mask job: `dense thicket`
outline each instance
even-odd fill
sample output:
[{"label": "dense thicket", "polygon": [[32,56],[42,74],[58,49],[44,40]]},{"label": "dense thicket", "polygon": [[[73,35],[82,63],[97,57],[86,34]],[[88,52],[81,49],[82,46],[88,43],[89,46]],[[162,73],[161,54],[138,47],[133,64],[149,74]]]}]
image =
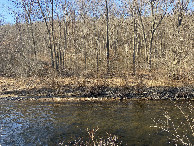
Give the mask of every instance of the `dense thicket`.
[{"label": "dense thicket", "polygon": [[163,77],[165,76],[174,79],[194,79],[194,74],[193,61],[194,55],[193,38],[194,30],[193,19],[194,21],[193,11],[188,9],[192,2],[181,0],[146,0],[119,0],[121,1],[113,0],[77,0],[73,1],[63,0],[25,0],[20,1],[15,1],[15,24],[10,25],[6,24],[0,26],[0,76],[48,76],[54,73],[65,76],[101,77],[108,76],[125,76],[135,74],[150,72]]}]

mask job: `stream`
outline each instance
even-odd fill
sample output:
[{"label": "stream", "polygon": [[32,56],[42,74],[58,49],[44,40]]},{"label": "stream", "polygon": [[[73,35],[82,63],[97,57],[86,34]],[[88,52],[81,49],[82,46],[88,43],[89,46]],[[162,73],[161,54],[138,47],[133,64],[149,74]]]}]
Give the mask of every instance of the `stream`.
[{"label": "stream", "polygon": [[[122,102],[116,101],[74,102],[64,102],[64,103],[32,101],[26,100],[28,101],[0,101],[0,146],[9,145],[72,145],[77,143],[74,141],[83,141],[82,144],[92,140],[88,131],[93,129],[96,131],[94,135],[94,140],[99,141],[104,138],[105,142],[112,135],[118,136],[118,140],[115,142],[119,145],[168,145],[182,144],[180,140],[183,137],[185,143],[194,144],[194,134],[190,125],[194,125],[194,120],[192,121],[194,115],[192,107],[194,106],[194,101],[178,101],[162,100],[154,101],[148,100],[126,101]],[[179,135],[179,137],[175,136]]]}]

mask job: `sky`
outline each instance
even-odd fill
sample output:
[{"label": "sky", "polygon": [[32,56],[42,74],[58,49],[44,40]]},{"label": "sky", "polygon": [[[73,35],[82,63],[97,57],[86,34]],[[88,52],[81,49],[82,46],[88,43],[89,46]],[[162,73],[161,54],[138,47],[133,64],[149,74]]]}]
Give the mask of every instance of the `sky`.
[{"label": "sky", "polygon": [[[11,1],[16,1],[14,0],[0,0],[0,18],[1,20],[3,16],[4,20],[5,23],[9,23],[11,24],[15,23],[14,16],[12,13],[13,8],[14,9],[13,5]],[[194,4],[193,0],[190,0],[189,7],[190,10],[194,11]]]},{"label": "sky", "polygon": [[10,12],[9,8],[13,9],[14,8],[10,6],[12,6],[10,1],[6,0],[0,0],[0,20],[3,16],[5,22],[8,23],[14,23],[14,18],[12,13],[11,15],[11,10]]}]

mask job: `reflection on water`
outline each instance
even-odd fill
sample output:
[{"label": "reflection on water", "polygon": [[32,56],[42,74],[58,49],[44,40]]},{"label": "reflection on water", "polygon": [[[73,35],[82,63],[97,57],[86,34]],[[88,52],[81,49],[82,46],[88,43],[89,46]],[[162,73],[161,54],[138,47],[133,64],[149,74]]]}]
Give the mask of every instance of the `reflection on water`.
[{"label": "reflection on water", "polygon": [[[96,133],[96,139],[108,136],[106,132],[119,136],[117,137],[123,144],[134,145],[160,145],[173,144],[168,138],[170,134],[157,128],[154,128],[155,123],[153,122],[153,118],[158,119],[165,119],[164,115],[163,115],[166,110],[176,121],[174,122],[181,122],[181,115],[177,113],[177,109],[171,101],[141,101],[119,102],[102,102],[62,103],[49,103],[26,101],[21,102],[5,101],[0,101],[0,145],[57,145],[62,142],[66,144],[71,141],[81,138],[86,141],[88,140],[88,134],[86,130],[87,128],[92,129],[98,127],[99,129]],[[187,102],[183,103],[179,103],[184,107],[187,108]],[[193,138],[191,134],[188,138]]]}]

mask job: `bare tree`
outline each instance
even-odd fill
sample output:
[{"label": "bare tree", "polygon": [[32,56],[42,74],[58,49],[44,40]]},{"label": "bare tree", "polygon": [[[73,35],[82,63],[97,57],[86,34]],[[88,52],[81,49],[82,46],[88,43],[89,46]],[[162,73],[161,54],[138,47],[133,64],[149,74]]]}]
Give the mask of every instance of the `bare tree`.
[{"label": "bare tree", "polygon": [[32,21],[31,14],[33,10],[34,4],[33,6],[33,1],[32,0],[28,1],[22,1],[22,4],[25,12],[28,18],[27,22],[27,24],[29,20],[30,30],[29,30],[31,33],[33,45],[33,49],[34,55],[36,57],[37,52],[36,49],[36,41],[35,40],[33,27],[32,24],[33,26]]},{"label": "bare tree", "polygon": [[51,56],[51,62],[53,69],[54,67],[54,57],[52,43],[51,35],[51,31],[49,27],[49,25],[47,21],[47,18],[43,10],[39,0],[37,0],[38,5],[41,11],[42,16],[44,20],[47,30],[47,33],[49,37],[49,45]]},{"label": "bare tree", "polygon": [[[192,12],[187,15],[187,10],[189,1],[153,0],[147,1],[137,0],[139,1],[132,0],[128,1],[122,0],[119,2],[116,0],[103,0],[105,1],[96,0],[88,1],[84,0],[78,1],[46,0],[43,5],[43,0],[34,1],[30,0],[22,1],[20,8],[17,11],[17,23],[11,27],[18,35],[14,41],[8,34],[4,33],[3,38],[10,37],[9,42],[13,47],[15,42],[18,53],[14,56],[22,56],[23,62],[26,62],[24,71],[31,72],[32,68],[37,68],[37,73],[40,68],[44,68],[42,64],[44,63],[47,68],[52,67],[54,71],[62,72],[69,76],[78,76],[82,75],[86,77],[96,77],[96,75],[103,76],[111,73],[117,76],[125,76],[132,72],[134,76],[139,72],[147,72],[152,69],[165,71],[169,73],[174,72],[179,75],[191,62],[188,61],[192,56],[191,50],[192,46],[192,23],[193,17]],[[30,52],[34,57],[36,54],[36,60],[29,56]],[[1,41],[1,46],[5,42]],[[3,30],[4,25],[0,26]],[[30,61],[34,66],[30,65]]]},{"label": "bare tree", "polygon": [[109,74],[110,70],[110,59],[109,61],[110,57],[109,59],[110,54],[109,49],[110,51],[109,44],[109,13],[108,9],[109,11],[108,6],[108,0],[105,0],[106,6],[106,36],[107,40],[106,44],[107,52],[107,74]]}]

